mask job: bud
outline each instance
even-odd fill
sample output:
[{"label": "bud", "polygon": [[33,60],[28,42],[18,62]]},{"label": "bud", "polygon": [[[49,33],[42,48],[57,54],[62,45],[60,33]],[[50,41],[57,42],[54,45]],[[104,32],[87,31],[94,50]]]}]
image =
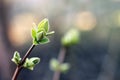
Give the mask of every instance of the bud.
[{"label": "bud", "polygon": [[14,54],[13,59],[12,57],[12,61],[16,64],[19,65],[19,64],[21,60],[21,58],[19,52],[15,51]]},{"label": "bud", "polygon": [[68,71],[70,67],[70,64],[66,63],[62,63],[64,64],[61,64],[60,69],[60,71],[64,73]]},{"label": "bud", "polygon": [[23,65],[23,67],[27,68],[28,69],[33,70],[35,66],[36,65],[40,62],[40,58],[36,57],[35,57],[28,59],[28,57]]},{"label": "bud", "polygon": [[67,47],[78,43],[79,41],[79,31],[75,29],[72,29],[70,30],[62,37],[61,42],[63,46],[67,46]]},{"label": "bud", "polygon": [[32,33],[33,43],[34,45],[43,44],[45,44],[49,42],[49,39],[46,37],[54,33],[54,31],[50,32],[48,32],[49,30],[49,24],[48,19],[45,19],[43,20],[39,23],[37,28],[36,29],[36,25],[34,22],[33,25]]},{"label": "bud", "polygon": [[35,37],[37,37],[37,41],[40,41],[44,36],[43,31],[40,32],[36,34],[38,35]]},{"label": "bud", "polygon": [[51,59],[50,64],[50,69],[54,71],[60,70],[59,69],[59,65],[60,65],[58,61],[55,59]]},{"label": "bud", "polygon": [[63,73],[67,72],[69,70],[70,66],[68,63],[64,63],[60,64],[60,62],[56,59],[52,59],[50,62],[50,69],[54,71],[59,71]]}]

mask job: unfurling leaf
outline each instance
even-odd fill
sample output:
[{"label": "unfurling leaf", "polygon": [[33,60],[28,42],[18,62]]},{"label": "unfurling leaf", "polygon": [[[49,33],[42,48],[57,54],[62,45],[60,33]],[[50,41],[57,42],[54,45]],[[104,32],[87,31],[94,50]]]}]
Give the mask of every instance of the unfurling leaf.
[{"label": "unfurling leaf", "polygon": [[60,62],[56,59],[51,59],[50,64],[50,69],[54,71],[59,71],[63,73],[67,72],[69,70],[70,66],[68,63],[64,63],[60,64]]},{"label": "unfurling leaf", "polygon": [[43,37],[45,38],[41,39],[40,43],[43,44],[49,43],[50,42],[48,38],[47,37]]},{"label": "unfurling leaf", "polygon": [[67,63],[63,63],[62,65],[61,63],[60,70],[60,71],[64,73],[68,71],[70,67],[71,66]]},{"label": "unfurling leaf", "polygon": [[78,43],[79,41],[79,31],[75,29],[72,29],[69,31],[62,37],[61,42],[63,46],[68,46],[66,47],[71,46]]},{"label": "unfurling leaf", "polygon": [[12,59],[13,62],[18,65],[20,64],[21,58],[19,52],[16,51],[15,50],[14,55]]},{"label": "unfurling leaf", "polygon": [[39,23],[37,27],[36,28],[36,24],[33,24],[33,28],[31,34],[32,32],[33,44],[36,45],[41,44],[45,44],[49,42],[49,39],[46,37],[54,33],[54,31],[50,32],[48,32],[49,30],[49,24],[48,19],[45,19],[43,20]]},{"label": "unfurling leaf", "polygon": [[59,70],[59,65],[60,65],[58,61],[55,59],[51,59],[50,64],[50,69],[54,71]]},{"label": "unfurling leaf", "polygon": [[32,38],[36,38],[36,31],[33,27],[32,32]]},{"label": "unfurling leaf", "polygon": [[46,18],[42,20],[38,25],[38,30],[41,30],[42,28],[45,29],[46,32],[50,31],[49,30],[49,23],[48,18],[47,20]]},{"label": "unfurling leaf", "polygon": [[29,60],[34,63],[34,65],[38,64],[40,62],[40,58],[36,57],[31,58]]},{"label": "unfurling leaf", "polygon": [[42,31],[38,33],[37,34],[37,41],[41,41],[39,40],[43,39],[44,36],[44,32]]},{"label": "unfurling leaf", "polygon": [[47,36],[51,35],[55,33],[56,32],[52,31],[47,33],[46,32],[46,36]]},{"label": "unfurling leaf", "polygon": [[28,57],[23,65],[23,67],[27,68],[28,69],[33,70],[35,66],[36,65],[40,62],[40,58],[36,57],[34,57],[32,58],[29,59]]}]

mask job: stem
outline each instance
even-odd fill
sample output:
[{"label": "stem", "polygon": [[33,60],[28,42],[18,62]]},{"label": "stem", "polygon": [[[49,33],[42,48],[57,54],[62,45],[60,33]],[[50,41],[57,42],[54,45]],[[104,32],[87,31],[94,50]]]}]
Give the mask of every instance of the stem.
[{"label": "stem", "polygon": [[21,66],[19,69],[18,65],[17,67],[12,78],[12,80],[17,80],[17,77],[22,68]]},{"label": "stem", "polygon": [[[60,64],[62,64],[64,60],[66,52],[66,48],[64,47],[62,47],[58,56],[58,60]],[[57,72],[56,70],[53,76],[53,80],[59,80],[60,76],[60,71],[58,70]]]},{"label": "stem", "polygon": [[20,65],[23,65],[27,57],[28,57],[35,46],[33,43],[23,58]]},{"label": "stem", "polygon": [[12,78],[12,80],[17,80],[17,78],[20,72],[23,68],[22,66],[24,63],[27,57],[28,57],[35,46],[33,43],[32,45],[24,56],[20,64],[17,66]]}]

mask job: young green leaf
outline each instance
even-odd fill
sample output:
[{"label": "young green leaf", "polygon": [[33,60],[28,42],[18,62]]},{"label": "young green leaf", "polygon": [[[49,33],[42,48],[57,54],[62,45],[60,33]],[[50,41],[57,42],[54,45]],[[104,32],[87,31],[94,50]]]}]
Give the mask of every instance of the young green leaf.
[{"label": "young green leaf", "polygon": [[36,38],[36,31],[33,27],[32,32],[32,38]]},{"label": "young green leaf", "polygon": [[46,33],[46,37],[47,36],[51,35],[55,33],[55,31],[51,31],[51,32]]},{"label": "young green leaf", "polygon": [[42,38],[43,40],[44,34],[42,30],[41,32],[37,33],[37,41],[40,41]]},{"label": "young green leaf", "polygon": [[18,65],[20,64],[21,58],[19,52],[16,51],[15,50],[14,55],[12,59],[13,62]]},{"label": "young green leaf", "polygon": [[67,46],[67,47],[78,43],[79,41],[79,31],[75,29],[72,29],[66,33],[62,38],[61,41],[62,45]]},{"label": "young green leaf", "polygon": [[50,42],[48,38],[46,37],[44,37],[44,38],[40,40],[40,44],[45,44]]},{"label": "young green leaf", "polygon": [[33,70],[33,66],[34,68],[33,64],[34,66],[33,62],[31,62],[27,57],[26,60],[24,64],[23,63],[23,67],[27,68],[28,69]]},{"label": "young green leaf", "polygon": [[64,63],[60,65],[60,71],[64,73],[68,71],[70,67],[71,66],[67,63]]},{"label": "young green leaf", "polygon": [[54,71],[59,71],[63,73],[67,72],[69,70],[70,66],[68,63],[64,63],[60,64],[57,59],[51,59],[50,64],[50,69]]},{"label": "young green leaf", "polygon": [[50,69],[54,71],[59,70],[59,65],[60,65],[58,61],[55,59],[51,59],[50,64]]},{"label": "young green leaf", "polygon": [[34,65],[38,64],[40,62],[40,58],[36,57],[35,57],[28,59],[32,62],[33,62]]},{"label": "young green leaf", "polygon": [[28,69],[33,70],[35,66],[36,65],[40,62],[40,58],[36,57],[34,57],[32,58],[29,59],[28,57],[23,65],[23,67],[27,68]]},{"label": "young green leaf", "polygon": [[49,24],[48,19],[45,19],[43,20],[39,23],[37,28],[36,29],[36,25],[34,22],[33,27],[32,32],[31,32],[33,40],[33,44],[36,45],[41,44],[45,44],[49,42],[49,39],[46,37],[54,33],[54,31],[50,32],[48,32],[49,30]]},{"label": "young green leaf", "polygon": [[42,32],[43,32],[45,37],[46,33],[46,32],[44,28],[40,28],[42,29],[37,29],[37,33]]},{"label": "young green leaf", "polygon": [[48,18],[47,20],[46,18],[42,20],[38,25],[38,29],[41,30],[41,28],[45,29],[46,32],[50,31],[49,30],[49,25]]}]

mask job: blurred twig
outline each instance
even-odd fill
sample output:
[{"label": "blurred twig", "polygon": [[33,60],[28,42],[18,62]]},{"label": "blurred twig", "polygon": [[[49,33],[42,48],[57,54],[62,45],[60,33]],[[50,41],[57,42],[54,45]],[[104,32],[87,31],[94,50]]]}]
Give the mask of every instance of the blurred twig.
[{"label": "blurred twig", "polygon": [[[66,47],[62,47],[58,56],[58,60],[60,64],[62,64],[65,58],[66,52]],[[59,80],[60,78],[60,71],[57,70],[57,72],[56,70],[53,76],[53,80]]]}]

